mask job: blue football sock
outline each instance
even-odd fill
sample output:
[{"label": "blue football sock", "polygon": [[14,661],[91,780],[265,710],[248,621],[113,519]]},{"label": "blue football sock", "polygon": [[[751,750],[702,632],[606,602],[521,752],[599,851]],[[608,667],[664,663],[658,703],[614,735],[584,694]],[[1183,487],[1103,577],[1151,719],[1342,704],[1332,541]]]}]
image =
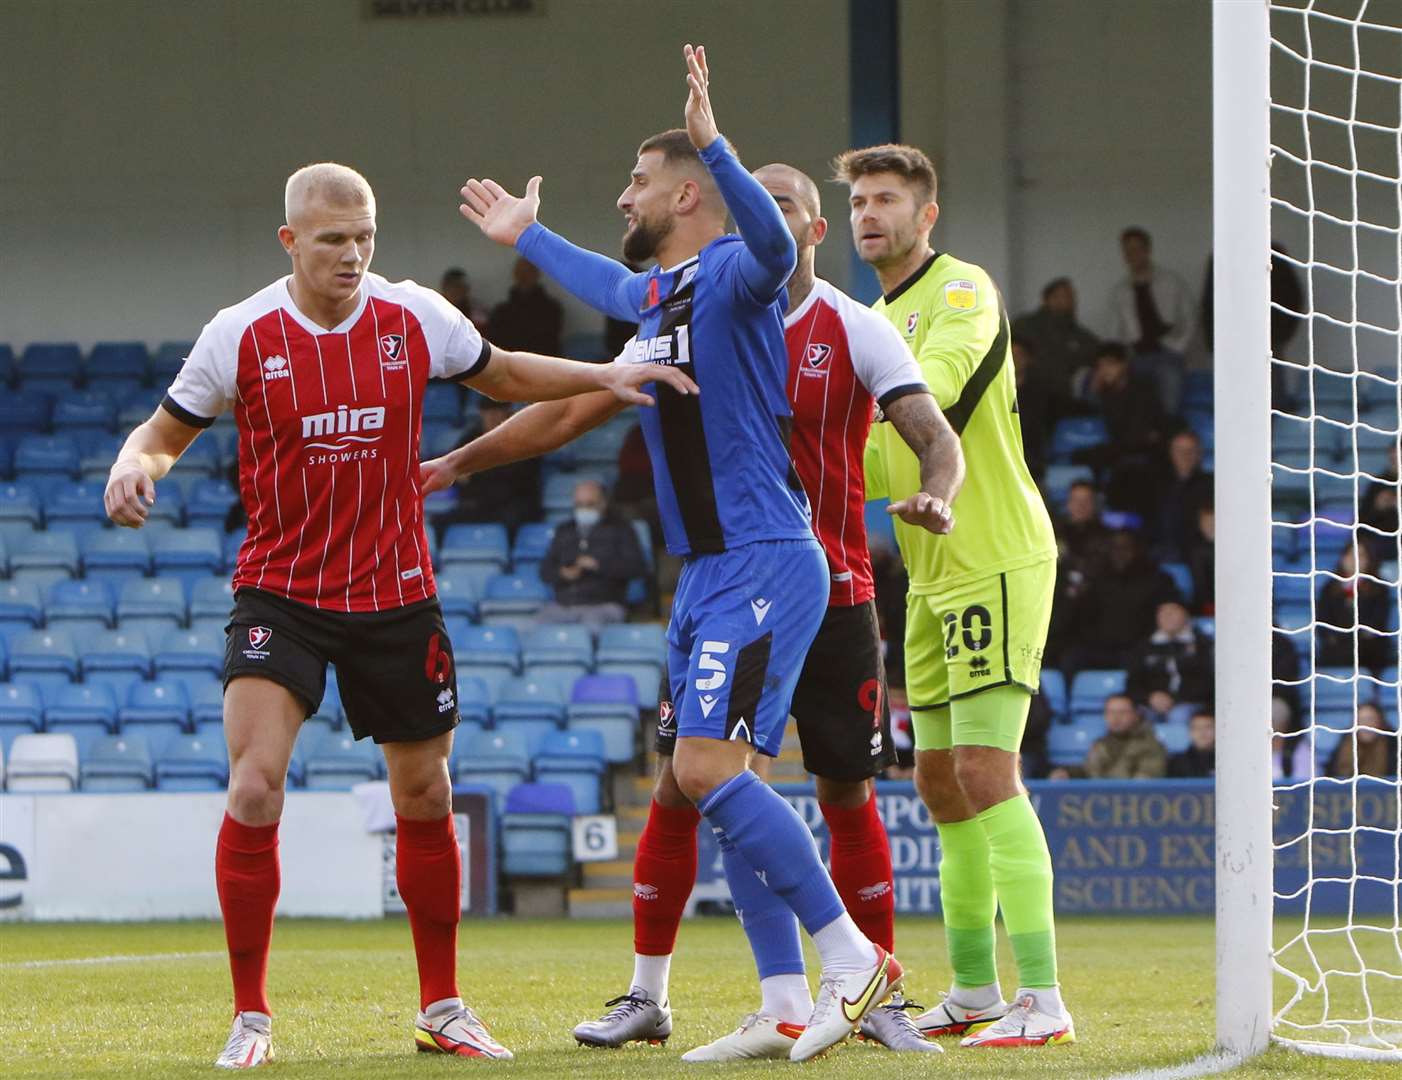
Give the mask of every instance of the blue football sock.
[{"label": "blue football sock", "polygon": [[748,769],[715,788],[697,806],[713,827],[718,827],[770,889],[784,900],[811,936],[845,914],[845,908],[818,853],[810,831],[789,803]]},{"label": "blue football sock", "polygon": [[723,831],[716,828],[726,878],[737,913],[751,946],[760,979],[783,974],[803,974],[805,970],[798,921],[785,901],[769,889]]}]

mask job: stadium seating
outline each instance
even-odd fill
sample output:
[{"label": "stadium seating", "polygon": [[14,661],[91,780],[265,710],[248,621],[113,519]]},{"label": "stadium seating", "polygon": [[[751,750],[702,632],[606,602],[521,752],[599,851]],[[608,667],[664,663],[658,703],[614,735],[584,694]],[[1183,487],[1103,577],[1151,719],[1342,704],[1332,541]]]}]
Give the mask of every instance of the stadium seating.
[{"label": "stadium seating", "polygon": [[217,676],[222,672],[224,657],[224,641],[222,635],[218,637],[192,630],[175,630],[168,633],[161,641],[153,657],[155,673],[159,676],[174,672],[205,671]]},{"label": "stadium seating", "polygon": [[191,485],[186,502],[186,513],[189,524],[193,527],[198,526],[213,528],[221,534],[230,511],[239,502],[239,495],[228,481],[221,479],[198,479]]},{"label": "stadium seating", "polygon": [[96,344],[88,357],[85,367],[86,382],[91,387],[104,387],[113,383],[126,384],[141,384],[148,378],[150,360],[145,344],[138,342],[123,342],[103,341]]},{"label": "stadium seating", "polygon": [[514,626],[522,631],[532,624],[541,607],[551,599],[550,589],[537,578],[529,578],[519,575],[498,574],[487,580],[479,608],[483,623],[495,626]]},{"label": "stadium seating", "polygon": [[483,627],[467,627],[458,634],[452,636],[455,659],[459,668],[495,668],[514,673],[521,669],[521,651],[519,635],[513,627]]},{"label": "stadium seating", "polygon": [[85,534],[81,548],[81,560],[85,577],[110,581],[117,589],[134,576],[143,576],[150,572],[151,552],[145,531],[115,528]]},{"label": "stadium seating", "polygon": [[461,617],[471,621],[477,619],[480,594],[479,576],[466,570],[463,565],[453,565],[434,572],[438,595],[445,617]]},{"label": "stadium seating", "polygon": [[1083,670],[1076,674],[1071,683],[1069,704],[1073,719],[1089,714],[1099,718],[1103,716],[1104,701],[1111,695],[1125,692],[1126,672],[1119,670]]},{"label": "stadium seating", "polygon": [[1067,688],[1065,678],[1061,671],[1051,668],[1043,668],[1041,672],[1040,685],[1040,693],[1044,698],[1054,718],[1063,719],[1068,718],[1069,708]]},{"label": "stadium seating", "polygon": [[0,431],[8,433],[37,433],[48,429],[52,410],[52,400],[48,395],[23,388],[0,396]]},{"label": "stadium seating", "polygon": [[567,712],[568,728],[572,731],[589,731],[597,733],[603,741],[605,759],[611,764],[619,765],[632,760],[636,754],[639,713],[636,693],[632,677],[616,675],[593,675],[582,677],[574,682]]},{"label": "stadium seating", "polygon": [[152,631],[158,641],[163,631],[184,626],[187,610],[183,584],[178,578],[156,578],[128,579],[121,587],[117,607],[117,615],[122,628],[134,627]]},{"label": "stadium seating", "polygon": [[1103,444],[1108,441],[1108,434],[1103,420],[1098,417],[1074,417],[1059,420],[1053,432],[1051,447],[1051,457],[1057,461],[1068,461],[1074,452]]},{"label": "stadium seating", "polygon": [[115,732],[117,724],[118,708],[116,695],[111,686],[103,683],[72,684],[55,688],[49,695],[44,712],[46,730],[70,730],[76,726],[91,726],[106,732]]},{"label": "stadium seating", "polygon": [[190,593],[189,613],[192,621],[198,619],[210,619],[227,621],[233,607],[234,599],[230,580],[223,576],[209,576],[196,581]]},{"label": "stadium seating", "polygon": [[200,686],[190,698],[190,712],[192,724],[196,733],[200,733],[203,725],[215,725],[222,731],[223,707],[223,686],[217,680]]},{"label": "stadium seating", "polygon": [[505,527],[499,524],[457,524],[449,527],[445,533],[442,546],[438,554],[440,562],[446,567],[462,564],[487,564],[504,571],[509,561],[508,535]]},{"label": "stadium seating", "polygon": [[55,402],[52,415],[52,423],[56,430],[61,431],[70,436],[87,430],[109,433],[116,424],[117,408],[108,392],[90,389],[86,391],[71,391],[64,394]]},{"label": "stadium seating", "polygon": [[491,725],[491,711],[492,693],[486,682],[477,676],[459,673],[457,683],[459,712],[462,723],[475,725],[480,728],[485,728]]},{"label": "stadium seating", "polygon": [[134,682],[129,686],[125,703],[118,709],[118,720],[122,732],[134,727],[157,729],[154,733],[148,733],[154,738],[162,734],[174,735],[188,729],[190,710],[188,693],[182,681],[164,680],[157,682]]},{"label": "stadium seating", "polygon": [[32,482],[42,483],[77,479],[79,471],[80,453],[76,440],[66,435],[47,435],[31,434],[21,439],[15,450],[14,459],[14,471]]},{"label": "stadium seating", "polygon": [[77,789],[80,777],[77,742],[70,734],[24,734],[17,737],[11,745],[7,763],[6,784],[9,792],[67,792]]},{"label": "stadium seating", "polygon": [[511,790],[506,799],[505,812],[501,818],[502,868],[508,877],[558,877],[568,872],[572,864],[572,847],[569,821],[575,812],[572,791],[564,784],[542,784],[521,784]]},{"label": "stadium seating", "polygon": [[[9,545],[9,560],[12,578],[20,579],[24,571],[56,571],[59,577],[76,577],[79,571],[80,561],[78,546],[72,534],[66,531],[42,531],[33,533]],[[31,579],[38,580],[37,575]]]},{"label": "stadium seating", "polygon": [[576,813],[585,814],[598,813],[601,807],[601,786],[607,767],[602,736],[592,731],[557,731],[546,735],[534,760],[536,781],[560,783],[569,787],[573,794]]},{"label": "stadium seating", "polygon": [[0,581],[0,624],[12,624],[29,628],[38,627],[43,621],[44,608],[38,586],[30,582]]},{"label": "stadium seating", "polygon": [[225,787],[228,780],[227,749],[222,738],[211,738],[201,734],[180,734],[164,743],[155,763],[155,780],[157,788],[167,791],[216,791]]},{"label": "stadium seating", "polygon": [[122,629],[87,634],[82,640],[81,666],[84,682],[105,681],[124,689],[131,681],[147,678],[151,673],[151,653],[145,634],[137,630]]},{"label": "stadium seating", "polygon": [[62,630],[46,629],[28,632],[11,641],[9,648],[9,668],[12,677],[24,679],[37,685],[56,688],[76,681],[80,671],[79,658],[72,636]]},{"label": "stadium seating", "polygon": [[298,742],[304,743],[302,752],[304,783],[309,790],[334,790],[347,789],[355,784],[380,778],[382,757],[373,744],[367,741],[358,742],[348,733],[326,732],[314,727],[305,728]]},{"label": "stadium seating", "polygon": [[637,663],[662,664],[666,655],[666,643],[663,626],[651,623],[627,623],[604,626],[600,632],[596,657],[599,663]]},{"label": "stadium seating", "polygon": [[456,740],[451,762],[455,782],[485,784],[496,793],[499,809],[512,788],[528,779],[530,774],[530,758],[524,738],[511,731],[494,731],[475,734]]},{"label": "stadium seating", "polygon": [[44,702],[40,691],[34,684],[26,683],[0,683],[0,727],[11,728],[22,728],[29,731],[38,731],[43,725]]},{"label": "stadium seating", "polygon": [[125,792],[146,790],[153,785],[154,770],[150,752],[145,739],[141,734],[132,733],[98,739],[87,750],[81,763],[80,773],[82,790],[92,792]]},{"label": "stadium seating", "polygon": [[1049,730],[1047,738],[1048,759],[1053,766],[1076,766],[1084,762],[1091,745],[1099,734],[1088,723],[1074,722],[1070,724],[1053,724]]},{"label": "stadium seating", "polygon": [[576,624],[539,626],[529,632],[526,637],[523,652],[524,663],[529,667],[545,664],[575,669],[574,673],[581,675],[589,673],[593,666],[594,647],[591,633],[587,627]]},{"label": "stadium seating", "polygon": [[521,676],[507,682],[499,692],[493,708],[495,726],[502,731],[515,731],[524,739],[533,757],[547,735],[562,726],[565,718],[565,699],[560,687],[555,681]]},{"label": "stadium seating", "polygon": [[99,580],[61,580],[50,586],[45,607],[46,625],[54,629],[64,629],[76,635],[89,630],[101,630],[111,628],[115,620],[115,596],[109,584]]}]

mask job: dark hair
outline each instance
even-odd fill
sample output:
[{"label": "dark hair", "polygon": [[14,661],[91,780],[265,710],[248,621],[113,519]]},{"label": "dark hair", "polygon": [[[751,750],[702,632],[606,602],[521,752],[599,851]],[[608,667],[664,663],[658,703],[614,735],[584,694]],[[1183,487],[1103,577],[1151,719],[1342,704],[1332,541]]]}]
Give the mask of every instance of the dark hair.
[{"label": "dark hair", "polygon": [[1041,292],[1041,297],[1044,302],[1051,293],[1062,287],[1074,287],[1070,278],[1066,276],[1062,276],[1049,281],[1043,288]]},{"label": "dark hair", "polygon": [[1190,717],[1190,723],[1199,717],[1205,717],[1213,721],[1215,727],[1215,714],[1213,710],[1206,708],[1201,708],[1194,711]]},{"label": "dark hair", "polygon": [[834,179],[851,185],[860,176],[889,172],[897,174],[914,187],[920,205],[937,201],[937,174],[933,162],[923,151],[915,147],[901,144],[883,144],[875,146],[845,151],[833,160]]},{"label": "dark hair", "polygon": [[1107,695],[1103,702],[1103,706],[1107,706],[1112,700],[1120,699],[1129,702],[1133,707],[1135,703],[1131,695],[1125,692],[1116,692]]},{"label": "dark hair", "polygon": [[1137,226],[1129,226],[1122,231],[1120,239],[1122,243],[1127,240],[1132,239],[1139,239],[1147,248],[1152,248],[1152,240],[1150,235],[1144,228]]},{"label": "dark hair", "polygon": [[1109,357],[1121,362],[1126,362],[1128,358],[1128,353],[1124,345],[1111,341],[1105,341],[1100,343],[1095,352],[1094,356],[1097,361],[1104,357]]},{"label": "dark hair", "polygon": [[656,150],[662,153],[667,164],[690,164],[704,169],[700,156],[685,129],[674,128],[650,136],[641,143],[638,149],[639,156],[646,152]]},{"label": "dark hair", "polygon": [[1068,493],[1077,488],[1087,488],[1094,494],[1098,495],[1099,493],[1093,482],[1085,479],[1079,479],[1072,482],[1067,489]]},{"label": "dark hair", "polygon": [[466,271],[461,267],[450,267],[444,271],[441,280],[445,282],[450,280],[467,282],[468,278]]}]

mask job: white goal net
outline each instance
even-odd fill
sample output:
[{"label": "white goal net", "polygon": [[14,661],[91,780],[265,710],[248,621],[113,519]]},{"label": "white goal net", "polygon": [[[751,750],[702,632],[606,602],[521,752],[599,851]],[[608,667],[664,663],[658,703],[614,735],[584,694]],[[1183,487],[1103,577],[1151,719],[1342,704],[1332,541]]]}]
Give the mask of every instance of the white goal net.
[{"label": "white goal net", "polygon": [[[1402,560],[1397,462],[1402,395],[1402,0],[1270,0],[1270,119],[1272,596],[1274,634],[1271,755],[1274,786],[1273,1039],[1315,1052],[1402,1061],[1402,954],[1399,753],[1399,564]],[[1218,351],[1217,365],[1239,361]]]}]

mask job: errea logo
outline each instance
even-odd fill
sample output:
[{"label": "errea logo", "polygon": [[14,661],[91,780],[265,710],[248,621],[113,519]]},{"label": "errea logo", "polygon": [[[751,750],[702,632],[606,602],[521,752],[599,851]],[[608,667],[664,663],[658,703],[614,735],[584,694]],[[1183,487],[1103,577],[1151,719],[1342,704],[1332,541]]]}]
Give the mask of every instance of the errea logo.
[{"label": "errea logo", "polygon": [[291,373],[286,358],[280,355],[274,355],[268,357],[263,363],[264,376],[265,381],[290,377]]}]

